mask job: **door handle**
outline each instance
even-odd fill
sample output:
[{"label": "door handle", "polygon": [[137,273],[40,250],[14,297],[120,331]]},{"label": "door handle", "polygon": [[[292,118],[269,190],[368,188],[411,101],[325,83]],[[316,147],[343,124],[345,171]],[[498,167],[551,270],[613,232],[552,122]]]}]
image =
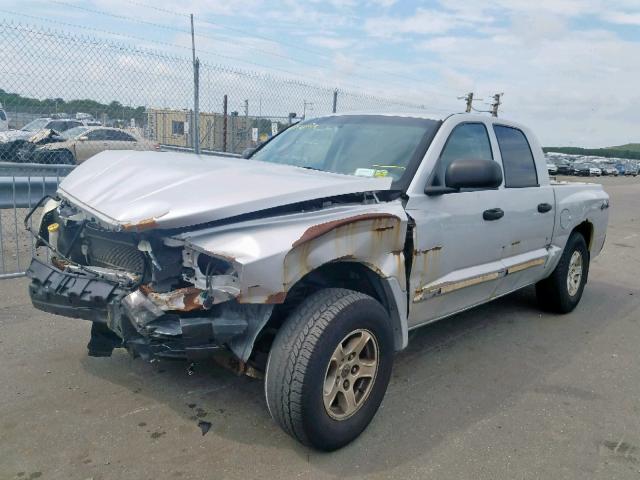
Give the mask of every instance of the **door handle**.
[{"label": "door handle", "polygon": [[498,208],[492,208],[494,209],[489,209],[484,211],[483,214],[483,219],[487,221],[492,221],[497,220],[503,217],[504,216],[504,212],[502,209]]},{"label": "door handle", "polygon": [[548,211],[552,210],[552,205],[548,203],[540,203],[537,207],[538,212],[543,213],[550,212]]}]

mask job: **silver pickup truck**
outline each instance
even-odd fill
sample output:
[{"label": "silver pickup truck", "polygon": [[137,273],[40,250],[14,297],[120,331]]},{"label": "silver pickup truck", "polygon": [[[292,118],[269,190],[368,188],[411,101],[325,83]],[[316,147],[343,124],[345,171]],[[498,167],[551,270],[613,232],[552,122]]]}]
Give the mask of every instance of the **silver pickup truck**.
[{"label": "silver pickup truck", "polygon": [[389,383],[394,354],[408,345],[408,331],[534,284],[541,307],[557,312],[570,313],[582,298],[591,259],[603,249],[608,218],[609,197],[598,184],[550,183],[541,147],[528,128],[506,120],[471,114],[456,114],[441,118],[426,115],[344,114],[302,121],[241,158],[148,152],[102,152],[79,166],[61,184],[56,196],[40,202],[41,222],[33,231],[42,247],[51,250],[50,262],[35,258],[28,270],[33,306],[49,313],[92,320],[89,355],[108,356],[118,347],[144,359],[183,358],[193,363],[211,357],[242,373],[263,378],[270,414],[283,429],[306,445],[325,450],[337,449],[357,437],[374,417]]}]

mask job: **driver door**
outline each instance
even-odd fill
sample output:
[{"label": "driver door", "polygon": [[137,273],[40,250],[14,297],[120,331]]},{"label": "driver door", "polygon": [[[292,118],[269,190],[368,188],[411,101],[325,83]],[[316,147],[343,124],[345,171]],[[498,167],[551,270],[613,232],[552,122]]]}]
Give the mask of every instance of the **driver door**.
[{"label": "driver door", "polygon": [[[503,265],[501,261],[503,240],[507,231],[507,225],[499,213],[505,207],[502,184],[498,189],[476,189],[429,195],[422,193],[411,193],[405,210],[415,223],[413,234],[413,255],[409,280],[409,327],[415,327],[465,309],[488,300],[494,295],[504,273]],[[496,148],[495,141],[490,135],[489,124],[479,122],[463,122],[453,126],[439,154],[428,182],[430,187],[444,187],[445,170],[453,160],[461,159],[494,161]]]}]

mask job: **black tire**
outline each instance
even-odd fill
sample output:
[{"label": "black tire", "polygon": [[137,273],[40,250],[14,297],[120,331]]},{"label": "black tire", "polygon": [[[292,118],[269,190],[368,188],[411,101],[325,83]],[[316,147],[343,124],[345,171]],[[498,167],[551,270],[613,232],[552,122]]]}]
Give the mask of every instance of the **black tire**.
[{"label": "black tire", "polygon": [[[559,313],[568,313],[574,310],[581,298],[588,278],[589,264],[589,252],[587,248],[586,242],[582,234],[575,232],[570,235],[558,264],[550,276],[536,284],[536,293],[538,302],[543,309]],[[579,252],[582,257],[582,268],[579,286],[573,294],[569,291],[568,282],[569,268],[574,252]]]},{"label": "black tire", "polygon": [[55,163],[65,165],[72,165],[76,164],[74,155],[70,151],[66,150],[62,150],[55,153],[57,154],[53,157],[53,161],[49,163]]},{"label": "black tire", "polygon": [[[268,408],[275,421],[289,434],[307,446],[326,451],[338,449],[358,437],[371,421],[384,397],[390,378],[394,354],[393,333],[388,314],[381,304],[369,296],[351,290],[331,288],[322,290],[310,296],[294,310],[278,333],[270,351],[265,378],[265,392]],[[323,389],[328,366],[335,349],[350,333],[360,329],[370,332],[377,343],[378,353],[377,370],[368,393],[355,413],[345,419],[337,420],[331,417],[324,406]]]}]

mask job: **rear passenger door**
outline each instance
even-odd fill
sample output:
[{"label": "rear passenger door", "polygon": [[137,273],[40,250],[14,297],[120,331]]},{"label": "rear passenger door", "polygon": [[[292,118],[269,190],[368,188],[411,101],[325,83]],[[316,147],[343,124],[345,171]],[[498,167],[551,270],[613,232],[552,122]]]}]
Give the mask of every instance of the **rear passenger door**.
[{"label": "rear passenger door", "polygon": [[504,220],[508,227],[505,231],[504,242],[502,246],[502,259],[507,273],[497,288],[496,295],[501,295],[539,280],[543,274],[549,252],[547,248],[551,241],[554,224],[555,197],[551,185],[540,186],[539,177],[546,178],[546,172],[538,172],[529,140],[523,131],[515,127],[496,123],[492,127],[498,146],[498,151],[503,167],[505,201],[501,202],[501,208],[505,211]]}]

